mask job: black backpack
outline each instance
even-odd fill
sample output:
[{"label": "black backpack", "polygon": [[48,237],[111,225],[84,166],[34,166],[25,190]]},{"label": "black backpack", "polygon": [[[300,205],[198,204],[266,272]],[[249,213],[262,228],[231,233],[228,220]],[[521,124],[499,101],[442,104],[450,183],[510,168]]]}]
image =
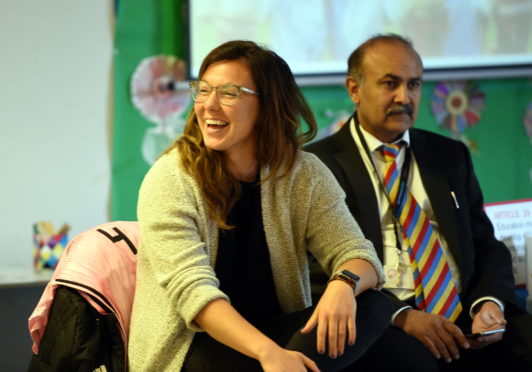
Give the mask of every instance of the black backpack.
[{"label": "black backpack", "polygon": [[[79,293],[76,289],[63,286],[59,286],[56,292],[43,338],[39,347],[39,355],[33,355],[28,370],[29,372],[46,371],[74,371],[81,372],[86,371],[117,372],[126,370],[124,345],[121,337],[117,319],[114,313],[110,311],[105,315],[99,314]],[[105,305],[100,303],[102,307],[108,309]]]}]

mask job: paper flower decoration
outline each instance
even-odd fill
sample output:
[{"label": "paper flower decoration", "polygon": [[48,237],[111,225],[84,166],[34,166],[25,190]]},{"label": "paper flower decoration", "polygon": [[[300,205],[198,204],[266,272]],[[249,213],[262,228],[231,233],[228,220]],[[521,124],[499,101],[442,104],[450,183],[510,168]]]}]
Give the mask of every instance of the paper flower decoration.
[{"label": "paper flower decoration", "polygon": [[440,127],[448,129],[455,138],[460,138],[464,130],[468,127],[474,126],[480,119],[480,113],[484,106],[484,102],[485,98],[484,93],[479,91],[477,85],[471,81],[458,81],[454,82],[443,82],[437,85],[433,91],[431,103],[432,111]]},{"label": "paper flower decoration", "polygon": [[185,63],[181,60],[173,56],[161,55],[147,58],[141,61],[134,73],[131,82],[131,90],[133,105],[149,120],[155,123],[159,123],[164,120],[173,115],[182,113],[188,105],[189,101],[189,94],[185,80],[186,78],[186,72]]},{"label": "paper flower decoration", "polygon": [[148,128],[145,133],[142,144],[142,157],[151,165],[161,152],[174,140],[184,127],[184,119],[180,117],[188,106],[190,101],[188,86],[185,79],[186,75],[185,62],[173,56],[160,55],[147,58],[141,61],[134,73],[131,80],[131,94],[133,104],[147,120],[158,125],[154,128]]}]

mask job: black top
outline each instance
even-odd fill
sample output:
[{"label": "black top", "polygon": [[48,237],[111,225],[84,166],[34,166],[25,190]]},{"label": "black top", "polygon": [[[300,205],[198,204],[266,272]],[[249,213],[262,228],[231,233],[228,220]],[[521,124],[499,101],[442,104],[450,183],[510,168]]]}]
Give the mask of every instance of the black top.
[{"label": "black top", "polygon": [[263,226],[260,192],[260,186],[255,182],[241,182],[241,197],[228,214],[227,223],[235,228],[228,230],[220,230],[219,243],[219,249],[215,269],[216,274],[220,282],[220,289],[229,296],[231,303],[241,315],[253,324],[266,320],[278,314],[280,309],[274,285],[269,253]]}]

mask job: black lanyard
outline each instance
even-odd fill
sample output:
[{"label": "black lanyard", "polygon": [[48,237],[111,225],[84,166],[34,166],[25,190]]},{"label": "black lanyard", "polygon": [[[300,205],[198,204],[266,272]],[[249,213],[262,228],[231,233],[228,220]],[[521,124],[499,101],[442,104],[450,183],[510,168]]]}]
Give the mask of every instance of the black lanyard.
[{"label": "black lanyard", "polygon": [[354,117],[356,130],[359,138],[367,156],[372,166],[379,183],[380,187],[386,198],[392,210],[392,219],[393,223],[397,249],[401,252],[401,245],[398,233],[400,222],[396,214],[400,205],[406,196],[407,184],[411,160],[411,151],[409,147],[405,147],[405,157],[402,169],[401,170],[398,194],[396,204],[393,204],[379,172],[374,164],[372,156],[366,141],[360,129],[357,113],[355,111]]}]

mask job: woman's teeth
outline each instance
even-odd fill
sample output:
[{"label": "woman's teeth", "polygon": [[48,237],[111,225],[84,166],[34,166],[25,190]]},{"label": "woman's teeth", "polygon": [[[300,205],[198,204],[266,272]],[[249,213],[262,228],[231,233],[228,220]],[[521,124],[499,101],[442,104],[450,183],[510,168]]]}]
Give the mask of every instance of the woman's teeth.
[{"label": "woman's teeth", "polygon": [[216,120],[208,119],[204,122],[206,122],[207,126],[212,127],[223,127],[229,124],[223,121],[219,120]]}]

